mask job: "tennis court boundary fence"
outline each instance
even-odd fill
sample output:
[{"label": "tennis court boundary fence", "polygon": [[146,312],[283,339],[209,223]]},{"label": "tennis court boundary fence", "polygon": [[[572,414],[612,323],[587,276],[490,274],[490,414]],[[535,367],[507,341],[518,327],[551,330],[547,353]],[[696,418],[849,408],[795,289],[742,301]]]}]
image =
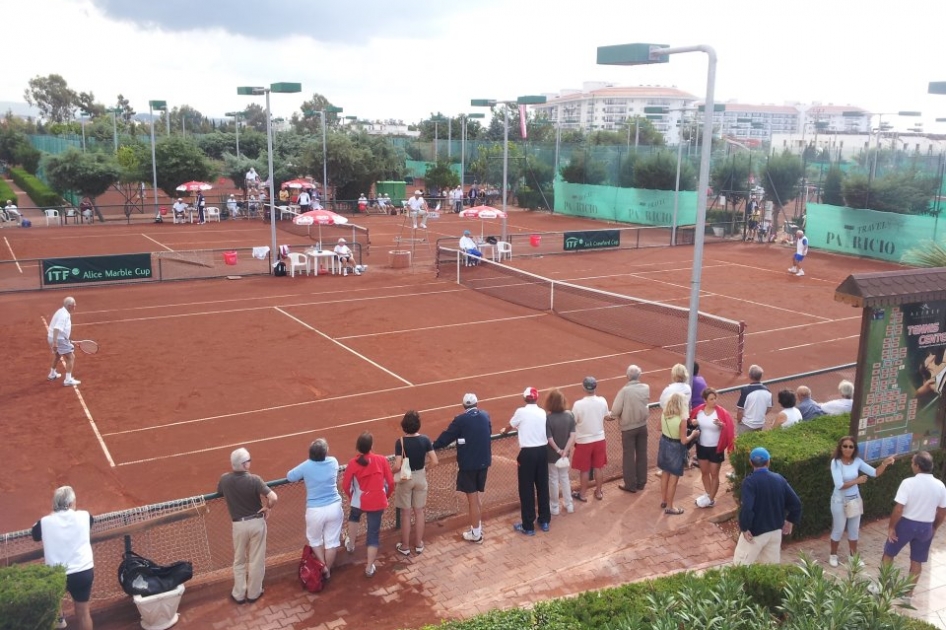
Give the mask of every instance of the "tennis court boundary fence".
[{"label": "tennis court boundary fence", "polygon": [[[438,252],[438,261],[452,256],[456,282],[476,292],[538,311],[552,313],[568,321],[612,335],[686,356],[690,309],[551,279],[484,258],[469,255],[457,249],[441,248]],[[696,358],[700,363],[711,363],[738,373],[743,370],[746,324],[700,311],[698,315]],[[445,262],[440,268],[443,276],[446,267]]]},{"label": "tennis court boundary fence", "polygon": [[[130,534],[135,552],[162,564],[184,559],[193,562],[196,582],[218,582],[232,580],[232,525],[224,498],[216,492],[95,516],[92,532],[93,551],[97,577],[93,586],[93,606],[100,607],[128,596],[122,591],[115,576],[124,550],[123,537]],[[305,539],[306,490],[304,483],[279,479],[268,483],[278,494],[280,500],[268,518],[267,567],[298,562]],[[517,509],[519,505],[516,458],[519,448],[514,432],[504,436],[494,435],[492,444],[493,462],[484,496],[485,530],[501,527],[499,514]],[[455,447],[451,446],[440,452],[440,464],[429,469],[427,475],[429,485],[426,521],[433,522],[464,515],[467,509],[466,499],[455,490],[456,468]],[[763,381],[772,390],[806,385],[812,389],[814,399],[822,400],[834,395],[841,379],[854,380],[856,363],[850,363]],[[0,540],[0,566],[43,561],[42,545],[32,540],[30,528],[3,534]],[[608,463],[603,471],[605,480],[618,479],[622,474],[621,430],[615,421],[605,424]],[[649,404],[648,459],[650,473],[654,473],[660,433],[660,409],[657,402]],[[728,409],[736,409],[740,386],[719,389],[719,404]],[[383,514],[382,531],[389,535],[398,530],[399,522],[393,504]],[[300,462],[307,457],[309,443],[300,442],[295,448]],[[220,451],[221,472],[229,472],[229,452]],[[778,412],[774,408],[767,415],[765,428],[772,428]],[[382,553],[391,552],[393,541],[382,542]],[[336,452],[348,452],[348,447],[335,444]],[[655,398],[661,388],[654,382],[652,388]],[[350,505],[342,494],[346,515]],[[343,465],[337,478],[340,484],[344,471]],[[657,381],[645,375],[644,382]],[[572,471],[572,483],[578,479]]]}]

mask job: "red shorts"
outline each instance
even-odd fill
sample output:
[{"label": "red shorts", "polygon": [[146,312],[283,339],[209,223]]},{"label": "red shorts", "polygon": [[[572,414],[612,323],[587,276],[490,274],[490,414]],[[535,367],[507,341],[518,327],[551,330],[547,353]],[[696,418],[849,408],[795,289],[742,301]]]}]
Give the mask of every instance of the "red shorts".
[{"label": "red shorts", "polygon": [[592,443],[582,444],[576,444],[572,460],[572,467],[581,472],[589,472],[592,468],[599,469],[603,468],[607,463],[606,440],[600,440]]}]

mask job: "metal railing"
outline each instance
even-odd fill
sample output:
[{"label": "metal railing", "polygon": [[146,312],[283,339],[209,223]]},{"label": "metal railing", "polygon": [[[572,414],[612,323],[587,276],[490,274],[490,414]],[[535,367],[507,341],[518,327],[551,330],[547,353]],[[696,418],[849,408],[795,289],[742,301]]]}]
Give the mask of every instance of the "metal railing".
[{"label": "metal railing", "polygon": [[[232,560],[231,520],[224,500],[216,492],[204,495],[97,516],[93,528],[93,550],[97,572],[102,575],[115,575],[123,552],[122,534],[131,533],[134,551],[161,563],[185,559],[194,563],[194,574],[210,580],[230,580]],[[273,565],[298,559],[301,548],[305,543],[306,490],[303,482],[291,483],[282,478],[268,483],[279,494],[279,502],[268,518],[267,564]],[[514,510],[519,505],[516,460],[518,440],[510,436],[493,436],[492,448],[493,460],[484,497],[484,511],[492,513],[503,510]],[[426,520],[431,522],[466,513],[466,501],[455,489],[456,468],[455,451],[451,447],[440,452],[440,464],[427,470],[429,485]],[[838,382],[843,379],[854,380],[855,363],[841,365],[764,381],[774,394],[780,389],[806,385],[812,390],[814,398],[822,401],[836,397]],[[29,529],[4,534],[0,540],[0,565],[42,561],[42,546],[32,540]],[[607,422],[605,426],[608,462],[604,470],[605,479],[616,479],[622,474],[622,451],[620,431],[616,422]],[[656,402],[649,405],[648,460],[653,471],[660,435],[660,411]],[[93,603],[126,597],[115,579],[96,580],[93,589]],[[734,414],[740,387],[719,389],[719,404]],[[397,528],[395,509],[390,505],[382,519],[382,531],[390,533]],[[659,377],[645,374],[643,380],[652,384],[651,396],[658,399],[661,388],[656,384]],[[766,414],[766,429],[771,428],[779,409],[773,408]],[[487,518],[484,524],[486,529],[499,526]],[[346,514],[349,506],[343,495]],[[300,462],[307,454],[300,451]]]}]

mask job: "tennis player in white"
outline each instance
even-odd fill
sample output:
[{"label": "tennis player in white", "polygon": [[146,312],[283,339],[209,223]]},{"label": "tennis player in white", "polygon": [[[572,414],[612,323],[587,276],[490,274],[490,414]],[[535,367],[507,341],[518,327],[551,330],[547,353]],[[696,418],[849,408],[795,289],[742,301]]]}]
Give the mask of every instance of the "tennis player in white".
[{"label": "tennis player in white", "polygon": [[75,357],[75,349],[71,341],[71,314],[77,305],[74,297],[66,297],[63,302],[63,306],[55,312],[49,323],[47,339],[53,357],[50,371],[47,378],[51,381],[58,379],[61,375],[55,370],[60,357],[65,360],[66,368],[65,380],[63,384],[67,387],[80,385],[80,381],[72,377]]},{"label": "tennis player in white", "polygon": [[805,272],[802,268],[802,263],[808,252],[808,239],[802,230],[797,230],[796,235],[796,252],[793,256],[793,263],[792,267],[788,269],[789,272],[798,276],[804,276]]}]

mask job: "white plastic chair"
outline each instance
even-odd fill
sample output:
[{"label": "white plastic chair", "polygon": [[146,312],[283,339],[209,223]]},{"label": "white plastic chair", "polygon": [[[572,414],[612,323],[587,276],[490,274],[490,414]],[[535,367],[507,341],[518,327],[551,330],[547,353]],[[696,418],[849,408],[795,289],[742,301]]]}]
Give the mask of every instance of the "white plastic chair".
[{"label": "white plastic chair", "polygon": [[284,220],[288,215],[291,219],[299,214],[295,212],[288,206],[284,205],[281,205],[276,207],[279,212],[279,216],[280,220]]},{"label": "white plastic chair", "polygon": [[205,222],[214,221],[221,222],[220,212],[219,208],[215,207],[205,207],[204,213],[205,213]]},{"label": "white plastic chair", "polygon": [[55,219],[55,224],[60,224],[60,214],[58,210],[54,209],[45,209],[44,213],[46,221],[46,225],[49,226],[50,222],[50,219]]},{"label": "white plastic chair", "polygon": [[304,269],[307,275],[309,272],[309,258],[304,254],[296,252],[290,252],[287,257],[289,262],[287,266],[289,267],[290,276],[294,277],[296,269]]},{"label": "white plastic chair", "polygon": [[503,241],[498,241],[494,247],[495,249],[495,261],[501,261],[505,258],[511,260],[512,256],[512,247],[511,242]]}]

